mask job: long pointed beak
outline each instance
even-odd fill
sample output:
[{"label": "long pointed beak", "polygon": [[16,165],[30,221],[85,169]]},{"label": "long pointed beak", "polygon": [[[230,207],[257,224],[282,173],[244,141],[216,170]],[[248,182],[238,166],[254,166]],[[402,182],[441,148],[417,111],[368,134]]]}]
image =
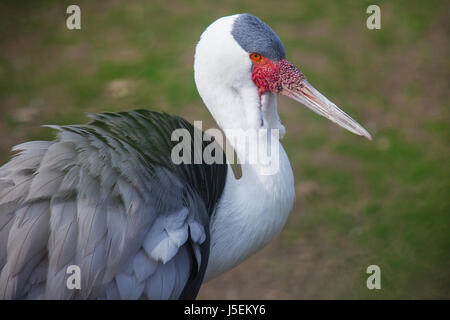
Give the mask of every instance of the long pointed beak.
[{"label": "long pointed beak", "polygon": [[279,93],[294,99],[318,114],[327,118],[333,122],[355,134],[366,137],[368,140],[372,140],[371,135],[358,123],[333,103],[330,101],[311,85],[300,72],[293,65],[289,63],[290,67],[284,68],[285,73],[281,75],[282,80],[281,84],[282,88]]}]

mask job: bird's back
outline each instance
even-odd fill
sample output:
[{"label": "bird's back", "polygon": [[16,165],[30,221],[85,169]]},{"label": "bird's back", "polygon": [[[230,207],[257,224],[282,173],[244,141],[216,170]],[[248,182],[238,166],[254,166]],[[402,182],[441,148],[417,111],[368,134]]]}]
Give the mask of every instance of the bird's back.
[{"label": "bird's back", "polygon": [[[195,298],[202,280],[209,254],[209,219],[223,190],[227,168],[226,164],[174,164],[171,160],[171,153],[176,142],[170,140],[174,129],[185,129],[193,136],[198,130],[181,118],[148,111],[138,110],[127,112],[89,115],[94,120],[86,125],[54,127],[60,131],[55,141],[32,141],[13,147],[19,153],[0,169],[0,299],[27,299],[40,298],[63,299],[77,298],[82,299]],[[81,289],[67,288],[68,269],[72,265],[78,266],[81,273]],[[203,142],[202,150],[208,144]]]}]

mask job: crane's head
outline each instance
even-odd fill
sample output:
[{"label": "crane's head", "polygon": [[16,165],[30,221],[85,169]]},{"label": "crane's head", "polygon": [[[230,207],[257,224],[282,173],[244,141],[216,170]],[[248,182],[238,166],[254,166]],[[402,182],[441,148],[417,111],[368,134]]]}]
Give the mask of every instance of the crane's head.
[{"label": "crane's head", "polygon": [[268,125],[275,128],[280,122],[278,117],[275,96],[279,94],[284,95],[297,101],[312,110],[354,133],[365,137],[371,140],[371,136],[365,129],[312,86],[298,69],[286,59],[285,49],[280,39],[272,29],[258,18],[250,14],[239,14],[218,19],[208,27],[202,35],[196,49],[194,69],[197,87],[201,96],[215,118],[222,127],[247,127],[252,123],[261,126]]}]

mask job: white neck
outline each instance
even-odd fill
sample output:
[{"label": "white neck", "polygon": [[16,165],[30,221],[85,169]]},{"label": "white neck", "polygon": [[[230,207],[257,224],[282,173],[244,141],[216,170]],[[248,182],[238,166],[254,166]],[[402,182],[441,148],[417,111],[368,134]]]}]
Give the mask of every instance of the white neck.
[{"label": "white neck", "polygon": [[[210,228],[211,239],[210,256],[205,281],[215,277],[237,265],[267,244],[280,233],[292,208],[295,195],[293,173],[287,156],[279,141],[275,140],[277,145],[276,152],[270,154],[271,160],[279,163],[275,171],[271,170],[269,175],[260,163],[249,163],[249,151],[241,144],[233,144],[241,164],[242,172],[242,177],[237,179],[229,166],[225,188],[211,221]],[[249,136],[248,143],[254,145],[261,144],[260,136]],[[266,108],[274,108],[273,101],[268,98]],[[271,100],[273,105],[268,106]]]},{"label": "white neck", "polygon": [[[264,246],[280,232],[285,223],[294,201],[294,181],[291,167],[287,156],[278,139],[273,139],[270,145],[272,151],[269,157],[271,163],[277,164],[274,170],[265,171],[266,166],[259,161],[251,161],[256,151],[248,146],[261,145],[266,137],[259,133],[266,133],[273,129],[277,129],[281,138],[286,132],[278,117],[276,96],[271,93],[265,93],[260,97],[257,88],[251,78],[252,63],[248,55],[236,42],[231,35],[232,25],[236,15],[219,19],[207,28],[203,34],[196,48],[194,68],[197,88],[204,102],[219,125],[224,131],[236,152],[242,167],[242,177],[236,180],[230,165],[224,190],[210,223],[211,245],[210,256],[205,277],[206,281],[233,267]],[[247,143],[238,143],[229,135],[232,129],[241,129],[246,136]]]},{"label": "white neck", "polygon": [[[285,151],[277,139],[272,140],[269,171],[258,159],[254,162],[255,149],[248,146],[262,146],[266,136],[259,134],[274,129],[280,129],[280,135],[284,136],[284,129],[278,118],[276,97],[272,94],[264,94],[260,99],[256,86],[252,85],[239,90],[222,87],[212,88],[202,95],[205,102],[235,150],[242,168],[242,178],[236,179],[229,165],[225,188],[210,225],[211,242],[210,255],[205,281],[215,277],[237,265],[270,242],[283,228],[294,201],[294,181],[291,167]],[[243,129],[242,133],[245,137],[247,143],[240,143],[228,134],[234,129]]]}]

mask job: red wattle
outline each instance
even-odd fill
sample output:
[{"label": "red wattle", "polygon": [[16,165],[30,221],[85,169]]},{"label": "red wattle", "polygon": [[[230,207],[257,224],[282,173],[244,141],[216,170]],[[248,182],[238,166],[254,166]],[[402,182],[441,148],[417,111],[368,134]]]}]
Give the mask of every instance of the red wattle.
[{"label": "red wattle", "polygon": [[260,62],[254,63],[252,73],[252,80],[258,88],[259,94],[261,95],[265,92],[279,93],[284,87],[289,89],[302,86],[301,81],[305,79],[304,75],[301,72],[285,59],[283,59],[278,62],[274,62],[269,59],[264,59]]}]

